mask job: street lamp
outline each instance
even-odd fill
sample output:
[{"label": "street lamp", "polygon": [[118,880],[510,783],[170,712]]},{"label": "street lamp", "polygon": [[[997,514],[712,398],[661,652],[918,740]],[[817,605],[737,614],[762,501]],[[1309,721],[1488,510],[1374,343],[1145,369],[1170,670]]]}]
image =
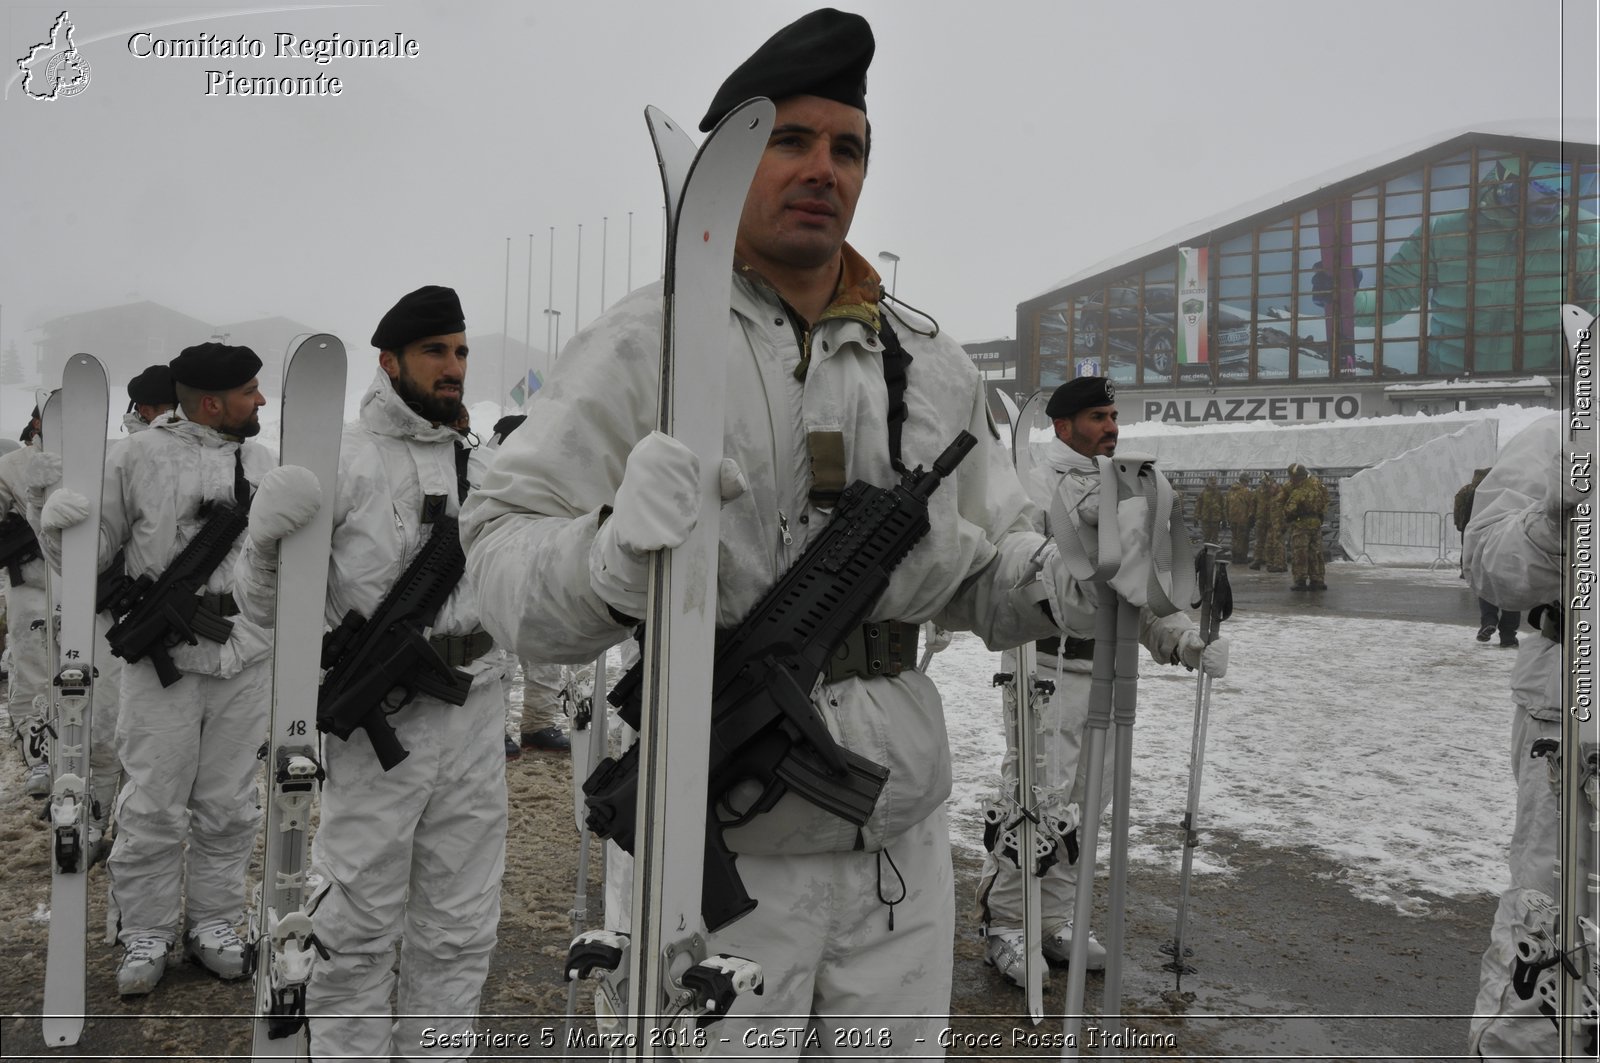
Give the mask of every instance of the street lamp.
[{"label": "street lamp", "polygon": [[896,294],[898,264],[900,260],[900,256],[890,251],[882,251],[878,254],[879,259],[892,265],[891,284],[891,295]]}]

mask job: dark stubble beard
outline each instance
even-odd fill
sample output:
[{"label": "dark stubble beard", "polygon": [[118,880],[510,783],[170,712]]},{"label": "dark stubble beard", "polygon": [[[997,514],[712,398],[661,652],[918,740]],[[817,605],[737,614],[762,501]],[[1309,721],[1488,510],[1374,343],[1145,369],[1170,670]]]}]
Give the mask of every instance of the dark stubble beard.
[{"label": "dark stubble beard", "polygon": [[224,425],[219,425],[217,430],[222,434],[229,435],[242,439],[253,437],[260,433],[261,427],[257,414],[253,412],[245,420],[238,424]]}]

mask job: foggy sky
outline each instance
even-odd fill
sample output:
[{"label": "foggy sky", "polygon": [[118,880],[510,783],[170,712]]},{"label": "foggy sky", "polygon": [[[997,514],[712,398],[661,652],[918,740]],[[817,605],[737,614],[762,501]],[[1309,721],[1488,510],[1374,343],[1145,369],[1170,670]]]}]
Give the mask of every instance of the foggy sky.
[{"label": "foggy sky", "polygon": [[[353,387],[370,377],[372,324],[400,294],[427,282],[459,289],[472,334],[508,332],[544,348],[554,225],[554,297],[564,342],[601,310],[603,217],[606,303],[626,289],[630,210],[634,286],[658,276],[661,191],[641,110],[652,102],[692,129],[722,78],[776,28],[816,5],[796,2],[502,2],[180,8],[133,3],[69,9],[93,80],[81,95],[46,103],[25,98],[11,75],[1,107],[0,351],[14,341],[28,355],[39,324],[59,315],[147,298],[213,323],[281,314],[342,336],[351,351]],[[1481,122],[1595,114],[1595,6],[1586,0],[1410,0],[1135,2],[872,0],[846,5],[870,18],[879,44],[867,87],[875,144],[851,242],[889,277],[881,250],[900,254],[898,293],[963,341],[1015,335],[1015,305],[1089,265],[1193,221],[1374,153]],[[307,60],[271,58],[275,35],[416,38],[419,58]],[[127,39],[141,30],[160,38],[243,35],[264,40],[269,58],[134,58]],[[339,76],[340,97],[206,97],[209,69],[249,76]],[[47,33],[61,6],[8,3],[3,24],[7,69]],[[477,350],[471,371],[499,373],[498,350]]]}]

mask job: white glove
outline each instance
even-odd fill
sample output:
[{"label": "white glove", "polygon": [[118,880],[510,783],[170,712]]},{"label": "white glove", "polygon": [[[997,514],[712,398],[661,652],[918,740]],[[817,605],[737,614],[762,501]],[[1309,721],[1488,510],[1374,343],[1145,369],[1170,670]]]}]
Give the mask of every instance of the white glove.
[{"label": "white glove", "polygon": [[44,490],[52,487],[60,481],[62,474],[62,457],[57,453],[40,450],[35,453],[27,475],[27,484],[31,489]]},{"label": "white glove", "polygon": [[640,554],[681,545],[695,526],[699,515],[698,481],[699,477],[699,457],[678,440],[654,430],[636,444],[628,457],[611,516],[606,524],[617,546]]},{"label": "white glove", "polygon": [[1075,581],[1070,575],[1055,543],[1051,542],[1046,544],[1040,556],[1042,562],[1038,578],[1045,591],[1045,599],[1057,628],[1064,634],[1075,637],[1088,637],[1093,634],[1097,604],[1097,587],[1092,583]]},{"label": "white glove", "polygon": [[1206,674],[1216,678],[1223,678],[1227,671],[1229,643],[1225,637],[1219,636],[1207,645],[1197,629],[1191,627],[1182,634],[1177,649],[1180,661],[1187,669],[1202,668]]},{"label": "white glove", "polygon": [[41,529],[47,532],[58,532],[82,523],[88,518],[90,511],[89,502],[83,495],[69,489],[63,488],[54,492],[45,503],[40,514]]},{"label": "white glove", "polygon": [[258,549],[268,549],[275,552],[278,541],[307,524],[315,517],[322,504],[321,486],[315,474],[301,466],[287,465],[272,469],[263,478],[252,501],[247,528],[249,536]]},{"label": "white glove", "polygon": [[217,643],[200,636],[194,646],[181,639],[167,651],[175,666],[183,672],[229,679],[237,675],[245,668],[268,657],[273,647],[270,634],[256,625],[235,618],[227,642]]},{"label": "white glove", "polygon": [[252,664],[266,660],[272,652],[273,644],[270,633],[254,624],[236,618],[228,641],[219,646],[218,674],[221,679],[230,679]]},{"label": "white glove", "polygon": [[[699,520],[699,459],[684,443],[655,430],[637,443],[628,457],[611,515],[599,529],[590,551],[590,581],[597,595],[617,612],[636,618],[645,612],[648,554],[654,551],[680,546]],[[724,458],[719,467],[719,486],[722,502],[732,501],[748,491],[748,481],[733,458]]]}]

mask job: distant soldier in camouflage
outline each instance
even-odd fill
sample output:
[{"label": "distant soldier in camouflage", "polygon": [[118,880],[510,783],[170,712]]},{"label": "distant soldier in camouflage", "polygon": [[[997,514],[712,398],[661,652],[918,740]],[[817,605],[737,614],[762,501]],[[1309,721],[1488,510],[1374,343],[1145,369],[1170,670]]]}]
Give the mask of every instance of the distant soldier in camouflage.
[{"label": "distant soldier in camouflage", "polygon": [[1282,493],[1282,508],[1290,539],[1290,559],[1295,591],[1324,590],[1328,587],[1323,579],[1325,568],[1322,539],[1322,526],[1329,500],[1327,488],[1318,477],[1311,476],[1303,465],[1296,463],[1288,468],[1289,481]]},{"label": "distant soldier in camouflage", "polygon": [[1220,529],[1225,516],[1225,506],[1222,491],[1218,486],[1216,476],[1206,478],[1206,484],[1198,499],[1195,515],[1201,526],[1202,542],[1216,544],[1220,543]]},{"label": "distant soldier in camouflage", "polygon": [[1264,474],[1255,494],[1254,522],[1258,540],[1256,561],[1249,566],[1258,570],[1265,566],[1268,572],[1281,573],[1287,570],[1284,551],[1284,524],[1280,487],[1269,474]]},{"label": "distant soldier in camouflage", "polygon": [[1243,563],[1249,559],[1249,541],[1254,512],[1254,495],[1249,485],[1248,474],[1240,474],[1237,483],[1228,490],[1225,497],[1225,511],[1230,530],[1230,546],[1232,561]]}]

